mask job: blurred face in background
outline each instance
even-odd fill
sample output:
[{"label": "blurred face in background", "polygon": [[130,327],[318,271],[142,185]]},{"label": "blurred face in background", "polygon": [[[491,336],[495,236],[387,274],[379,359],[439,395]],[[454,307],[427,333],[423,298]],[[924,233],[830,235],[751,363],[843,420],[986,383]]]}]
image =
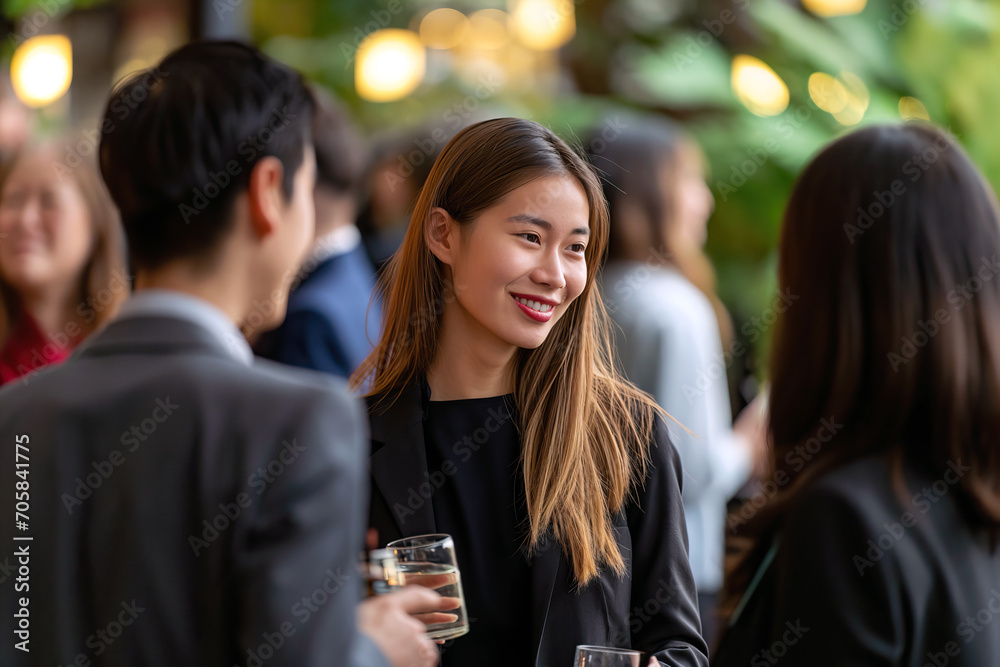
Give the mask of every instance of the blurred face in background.
[{"label": "blurred face in background", "polygon": [[676,163],[672,168],[663,168],[661,178],[667,180],[663,187],[668,191],[674,192],[674,209],[672,218],[672,228],[667,233],[682,244],[702,248],[707,240],[707,224],[715,205],[714,198],[705,180],[704,158],[698,148],[685,141],[677,150]]},{"label": "blurred face in background", "polygon": [[87,204],[74,179],[66,176],[59,178],[52,166],[59,157],[47,150],[35,151],[18,157],[0,191],[0,278],[21,295],[38,294],[51,290],[68,291],[78,282],[91,252],[92,236],[92,222]]}]

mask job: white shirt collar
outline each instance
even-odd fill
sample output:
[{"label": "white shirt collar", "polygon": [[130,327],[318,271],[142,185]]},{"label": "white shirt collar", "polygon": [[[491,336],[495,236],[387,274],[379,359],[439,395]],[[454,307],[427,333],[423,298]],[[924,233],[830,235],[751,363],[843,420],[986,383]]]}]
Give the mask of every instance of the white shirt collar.
[{"label": "white shirt collar", "polygon": [[361,241],[361,235],[356,225],[348,224],[332,231],[316,240],[307,262],[315,265],[331,257],[348,253],[360,245]]}]

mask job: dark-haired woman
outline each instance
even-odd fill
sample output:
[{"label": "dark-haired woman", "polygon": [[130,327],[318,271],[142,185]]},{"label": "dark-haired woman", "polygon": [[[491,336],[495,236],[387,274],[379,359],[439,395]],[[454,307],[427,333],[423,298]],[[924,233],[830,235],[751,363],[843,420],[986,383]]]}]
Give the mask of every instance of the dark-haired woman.
[{"label": "dark-haired woman", "polygon": [[690,549],[690,561],[698,592],[703,634],[710,646],[715,636],[716,602],[723,583],[724,529],[727,502],[748,480],[752,470],[764,462],[764,420],[758,402],[746,407],[733,427],[724,352],[733,338],[730,316],[714,291],[714,271],[703,249],[714,201],[705,181],[704,158],[697,144],[679,127],[664,118],[633,119],[614,141],[590,144],[604,147],[592,160],[601,173],[611,217],[608,258],[602,277],[602,292],[615,324],[616,346],[627,379],[652,396],[682,426],[671,429],[685,471],[684,502]]},{"label": "dark-haired woman", "polygon": [[1000,343],[1000,222],[993,193],[961,149],[945,134],[924,124],[870,127],[837,140],[818,155],[799,177],[786,211],[780,244],[779,284],[802,296],[777,322],[772,356],[770,421],[777,492],[752,521],[751,542],[728,582],[730,625],[713,664],[728,667],[775,663],[816,666],[980,667],[1000,665]]},{"label": "dark-haired woman", "polygon": [[369,400],[373,447],[372,522],[383,540],[434,532],[453,534],[470,620],[471,632],[446,646],[441,659],[445,667],[472,665],[567,667],[580,644],[637,648],[666,665],[707,665],[687,553],[679,461],[653,403],[618,376],[611,366],[606,317],[593,281],[608,238],[608,217],[599,182],[586,161],[538,123],[510,118],[485,121],[464,129],[444,149],[421,192],[403,246],[388,265],[382,338],[354,380],[373,382]]}]

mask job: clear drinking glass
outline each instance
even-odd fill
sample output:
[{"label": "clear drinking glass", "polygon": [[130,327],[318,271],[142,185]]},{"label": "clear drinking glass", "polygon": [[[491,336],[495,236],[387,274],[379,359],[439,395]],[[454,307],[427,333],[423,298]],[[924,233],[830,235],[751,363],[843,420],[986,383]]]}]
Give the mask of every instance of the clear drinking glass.
[{"label": "clear drinking glass", "polygon": [[637,651],[622,649],[582,645],[576,647],[576,654],[573,667],[640,667],[641,653]]},{"label": "clear drinking glass", "polygon": [[455,556],[455,548],[451,536],[446,534],[432,534],[405,538],[388,544],[386,548],[393,551],[396,557],[399,582],[403,585],[419,585],[433,589],[443,597],[455,599],[457,607],[446,612],[436,613],[442,622],[428,623],[428,636],[435,640],[448,640],[465,634],[470,630],[460,575]]}]

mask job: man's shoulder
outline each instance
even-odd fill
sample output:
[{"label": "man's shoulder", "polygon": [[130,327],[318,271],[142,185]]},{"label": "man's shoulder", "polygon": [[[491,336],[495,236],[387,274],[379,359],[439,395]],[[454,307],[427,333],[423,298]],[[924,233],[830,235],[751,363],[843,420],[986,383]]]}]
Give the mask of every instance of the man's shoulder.
[{"label": "man's shoulder", "polygon": [[46,404],[54,408],[65,400],[76,403],[81,393],[97,402],[106,394],[120,396],[123,390],[140,392],[145,388],[166,389],[188,395],[193,399],[239,401],[243,399],[254,403],[267,402],[278,404],[321,402],[325,404],[357,402],[342,380],[321,372],[289,366],[257,357],[251,365],[236,363],[229,359],[200,355],[175,354],[148,358],[139,367],[105,358],[98,362],[86,359],[71,359],[60,365],[47,368],[19,380],[0,387],[0,405],[4,405],[4,412],[17,411],[19,406]]}]

